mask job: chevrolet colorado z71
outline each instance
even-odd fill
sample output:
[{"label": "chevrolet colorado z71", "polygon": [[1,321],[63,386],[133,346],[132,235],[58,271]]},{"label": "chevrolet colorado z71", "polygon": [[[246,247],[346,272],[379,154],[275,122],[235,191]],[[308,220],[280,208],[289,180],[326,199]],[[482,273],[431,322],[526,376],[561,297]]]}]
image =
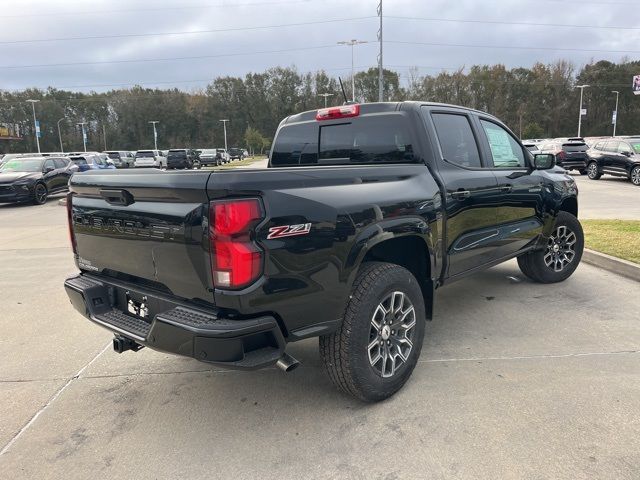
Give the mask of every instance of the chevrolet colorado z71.
[{"label": "chevrolet colorado z71", "polygon": [[269,169],[212,171],[94,171],[72,176],[67,205],[71,240],[79,274],[64,282],[71,304],[86,317],[115,333],[114,348],[119,352],[147,347],[233,368],[257,368],[277,364],[286,370],[298,365],[285,351],[286,343],[319,336],[320,353],[329,376],[338,388],[368,402],[390,397],[408,380],[421,352],[426,320],[431,318],[435,288],[515,257],[524,275],[543,284],[566,280],[578,266],[583,250],[583,233],[577,218],[577,189],[574,181],[553,163],[553,155],[531,155],[498,119],[481,112],[448,105],[412,102],[348,105],[292,115],[281,122],[271,150]]}]

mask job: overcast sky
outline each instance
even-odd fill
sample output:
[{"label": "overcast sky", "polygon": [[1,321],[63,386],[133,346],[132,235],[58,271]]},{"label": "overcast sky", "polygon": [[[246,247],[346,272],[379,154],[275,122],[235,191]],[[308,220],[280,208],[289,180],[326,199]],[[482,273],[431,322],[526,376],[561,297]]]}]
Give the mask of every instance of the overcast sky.
[{"label": "overcast sky", "polygon": [[[203,86],[212,78],[223,75],[242,76],[251,71],[262,71],[273,66],[296,66],[301,73],[323,69],[333,75],[348,76],[350,71],[350,48],[336,45],[337,41],[353,39],[375,42],[378,25],[375,0],[3,0],[0,17],[0,89],[19,89],[35,86],[99,91],[137,84],[146,86],[175,87],[187,90]],[[625,56],[633,60],[640,59],[640,26],[637,0],[488,0],[384,0],[384,65],[401,73],[404,80],[410,67],[416,66],[423,75],[475,64],[504,64],[508,67],[530,66],[537,61],[548,63],[560,58],[569,59],[579,66],[593,59],[619,60]],[[356,46],[356,68],[365,68],[376,65],[377,42]],[[235,31],[183,34],[189,32],[235,29]],[[121,37],[66,40],[70,37],[109,37]],[[179,33],[175,35],[149,35],[168,32]]]}]

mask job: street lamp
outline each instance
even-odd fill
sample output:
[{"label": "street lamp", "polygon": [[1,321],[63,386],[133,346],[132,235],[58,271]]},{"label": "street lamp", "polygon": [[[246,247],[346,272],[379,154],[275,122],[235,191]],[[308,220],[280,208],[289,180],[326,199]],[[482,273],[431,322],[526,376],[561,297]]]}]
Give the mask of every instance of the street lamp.
[{"label": "street lamp", "polygon": [[85,130],[85,126],[87,122],[80,122],[76,124],[82,127],[82,133],[84,152],[88,151],[87,150],[86,144],[87,136]]},{"label": "street lamp", "polygon": [[355,101],[355,88],[354,65],[354,46],[360,44],[369,43],[366,41],[361,41],[354,39],[347,41],[341,41],[336,43],[339,45],[351,46],[351,62],[352,96],[352,101],[356,102]]},{"label": "street lamp", "polygon": [[160,123],[158,122],[160,121],[149,121],[148,123],[152,124],[153,125],[154,137],[154,150],[158,150],[157,143],[157,133],[156,124]]},{"label": "street lamp", "polygon": [[332,93],[321,93],[323,94],[318,94],[318,96],[324,97],[324,106],[326,109],[327,105],[327,98],[335,95]]},{"label": "street lamp", "polygon": [[611,91],[611,93],[615,93],[616,95],[616,103],[613,118],[613,137],[615,137],[616,136],[617,118],[618,109],[619,91]]},{"label": "street lamp", "polygon": [[583,114],[583,95],[584,89],[590,87],[590,85],[580,85],[575,87],[580,89],[580,109],[579,114],[578,131],[578,135],[576,136],[580,137],[581,131],[581,122]]},{"label": "street lamp", "polygon": [[35,107],[35,103],[39,102],[39,100],[29,99],[25,101],[32,104],[33,115],[35,134],[36,140],[38,153],[40,153],[40,146],[39,142],[40,128],[38,123],[36,119]]},{"label": "street lamp", "polygon": [[226,123],[230,120],[228,119],[220,119],[222,120],[218,120],[223,123],[224,133],[224,141],[225,151],[227,151],[227,136]]},{"label": "street lamp", "polygon": [[63,144],[61,135],[60,122],[66,119],[66,117],[61,117],[57,122],[57,127],[59,138],[60,145],[60,149],[61,153],[64,153]]}]

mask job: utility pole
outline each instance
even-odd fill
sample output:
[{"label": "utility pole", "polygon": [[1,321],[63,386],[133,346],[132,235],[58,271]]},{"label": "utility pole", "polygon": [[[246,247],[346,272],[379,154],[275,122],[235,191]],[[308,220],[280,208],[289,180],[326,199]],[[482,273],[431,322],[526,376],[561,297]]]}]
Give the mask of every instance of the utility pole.
[{"label": "utility pole", "polygon": [[348,41],[343,41],[337,42],[338,45],[342,45],[351,46],[351,63],[352,97],[352,101],[355,102],[355,83],[354,60],[354,46],[360,44],[369,43],[366,41],[360,41],[356,39],[352,39]]},{"label": "utility pole", "polygon": [[60,145],[60,149],[61,153],[64,153],[63,144],[61,135],[60,124],[61,121],[65,120],[66,117],[62,117],[64,118],[60,118],[57,122],[57,127],[59,138]]},{"label": "utility pole", "polygon": [[578,135],[576,136],[580,137],[581,135],[581,124],[583,113],[583,95],[584,89],[589,87],[591,85],[580,85],[575,87],[580,89],[580,109],[579,114],[578,131]]},{"label": "utility pole", "polygon": [[222,120],[218,120],[223,123],[224,133],[224,139],[225,151],[227,151],[227,136],[226,123],[230,120],[228,119],[220,119]]},{"label": "utility pole", "polygon": [[617,136],[616,135],[617,120],[618,110],[619,91],[613,91],[610,93],[615,93],[616,95],[616,101],[615,108],[613,116],[613,137]]},{"label": "utility pole", "polygon": [[157,143],[157,133],[156,124],[160,123],[158,122],[160,121],[149,121],[148,123],[152,124],[153,125],[154,139],[154,150],[158,150]]},{"label": "utility pole", "polygon": [[378,99],[379,103],[384,101],[383,94],[384,83],[383,82],[383,0],[379,0],[379,4],[378,6],[377,13],[380,19],[380,23],[378,33],[379,48],[378,61],[378,86],[379,92]]},{"label": "utility pole", "polygon": [[327,105],[327,98],[335,95],[332,93],[321,93],[323,94],[318,94],[318,96],[324,97],[324,106],[326,109]]},{"label": "utility pole", "polygon": [[106,134],[105,124],[103,122],[102,126],[103,134],[104,147],[104,151],[108,150],[107,149]]},{"label": "utility pole", "polygon": [[81,126],[82,130],[82,136],[83,140],[84,152],[88,151],[87,150],[86,142],[87,140],[87,136],[85,131],[85,127],[86,122],[79,122],[77,125]]},{"label": "utility pole", "polygon": [[25,102],[31,103],[33,112],[33,117],[35,133],[36,140],[38,153],[41,153],[39,141],[40,132],[40,128],[38,123],[36,119],[35,104],[35,103],[39,102],[39,100],[29,99]]}]

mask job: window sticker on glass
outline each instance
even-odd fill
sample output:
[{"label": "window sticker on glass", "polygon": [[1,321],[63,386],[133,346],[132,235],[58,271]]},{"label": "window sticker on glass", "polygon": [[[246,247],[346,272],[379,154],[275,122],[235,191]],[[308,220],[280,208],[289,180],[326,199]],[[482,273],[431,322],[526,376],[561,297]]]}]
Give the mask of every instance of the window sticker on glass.
[{"label": "window sticker on glass", "polygon": [[493,158],[493,163],[495,167],[521,167],[525,166],[524,156],[519,145],[504,129],[497,125],[486,121],[480,121],[486,134]]}]

